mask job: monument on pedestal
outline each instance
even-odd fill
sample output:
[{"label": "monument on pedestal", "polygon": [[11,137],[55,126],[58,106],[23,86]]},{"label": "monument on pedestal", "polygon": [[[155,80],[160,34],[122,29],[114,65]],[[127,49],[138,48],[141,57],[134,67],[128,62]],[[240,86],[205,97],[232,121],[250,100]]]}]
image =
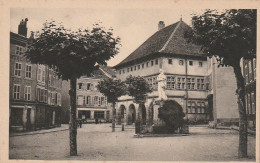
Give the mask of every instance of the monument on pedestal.
[{"label": "monument on pedestal", "polygon": [[153,103],[154,107],[152,108],[156,109],[154,111],[156,117],[154,117],[154,122],[153,127],[161,126],[165,125],[163,121],[158,118],[158,113],[159,115],[158,108],[159,108],[163,106],[164,102],[164,101],[168,99],[165,91],[166,85],[167,84],[166,81],[167,77],[165,75],[163,70],[161,68],[159,71],[159,75],[157,77],[158,87],[157,91],[158,89],[158,97]]}]

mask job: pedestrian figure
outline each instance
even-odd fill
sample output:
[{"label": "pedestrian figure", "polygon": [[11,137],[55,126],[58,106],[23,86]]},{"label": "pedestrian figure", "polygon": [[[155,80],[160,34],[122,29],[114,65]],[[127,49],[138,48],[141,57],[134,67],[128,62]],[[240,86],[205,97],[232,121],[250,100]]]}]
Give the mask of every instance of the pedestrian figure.
[{"label": "pedestrian figure", "polygon": [[101,124],[102,123],[101,120],[101,118],[99,122]]},{"label": "pedestrian figure", "polygon": [[82,127],[82,120],[79,120],[79,125],[81,129]]},{"label": "pedestrian figure", "polygon": [[95,121],[96,124],[98,124],[98,118],[96,118]]}]

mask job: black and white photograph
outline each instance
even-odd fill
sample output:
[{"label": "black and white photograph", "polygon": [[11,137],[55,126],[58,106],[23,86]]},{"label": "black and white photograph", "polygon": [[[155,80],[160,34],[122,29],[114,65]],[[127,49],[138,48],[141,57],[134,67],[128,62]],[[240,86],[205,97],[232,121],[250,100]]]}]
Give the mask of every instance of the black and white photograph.
[{"label": "black and white photograph", "polygon": [[21,160],[72,161],[184,161],[231,162],[259,162],[257,136],[259,107],[257,103],[259,97],[256,90],[257,64],[257,8],[191,8],[134,7],[127,7],[127,0],[123,7],[104,8],[92,7],[59,7],[11,7],[8,34],[8,53],[6,53],[8,67],[5,71],[9,73],[8,84],[8,98],[7,106],[2,108],[6,113],[8,129],[4,132],[8,133],[7,161]]}]

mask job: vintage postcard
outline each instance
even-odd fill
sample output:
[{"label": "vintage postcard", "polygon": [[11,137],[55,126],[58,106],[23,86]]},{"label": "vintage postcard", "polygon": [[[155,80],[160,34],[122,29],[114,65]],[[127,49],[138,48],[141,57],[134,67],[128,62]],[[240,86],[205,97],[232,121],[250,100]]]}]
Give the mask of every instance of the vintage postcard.
[{"label": "vintage postcard", "polygon": [[1,162],[9,162],[62,161],[66,162],[87,161],[127,161],[212,162],[259,162],[259,100],[257,78],[258,56],[257,51],[259,11],[259,1],[253,1],[153,1],[25,1],[0,1],[1,13],[0,19],[1,47],[1,104],[2,108],[1,123]]}]

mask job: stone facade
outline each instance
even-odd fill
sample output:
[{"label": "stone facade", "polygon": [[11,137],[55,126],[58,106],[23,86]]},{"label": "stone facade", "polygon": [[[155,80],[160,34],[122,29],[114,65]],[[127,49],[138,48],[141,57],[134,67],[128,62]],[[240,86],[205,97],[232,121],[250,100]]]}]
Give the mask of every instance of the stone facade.
[{"label": "stone facade", "polygon": [[[160,69],[162,69],[167,78],[167,87],[164,89],[169,100],[173,100],[179,103],[182,107],[187,119],[192,123],[203,123],[209,121],[208,102],[208,80],[207,82],[208,75],[207,58],[198,52],[198,47],[193,46],[186,43],[183,37],[185,29],[189,27],[183,22],[182,21],[161,29],[152,36],[143,44],[129,56],[115,67],[117,70],[117,78],[124,80],[130,75],[137,76],[141,76],[145,78],[150,86],[153,88],[153,92],[149,94],[144,106],[139,106],[133,102],[132,98],[128,96],[121,97],[116,108],[117,114],[117,118],[122,120],[128,124],[132,124],[133,111],[136,118],[138,115],[138,108],[144,124],[154,123],[152,124],[161,123],[158,117],[158,111],[159,105],[155,103],[158,97],[157,86],[158,88],[157,78]],[[157,41],[163,42],[162,37],[167,38],[162,46],[158,47],[158,51],[153,49],[150,52],[147,48],[154,48],[153,44]],[[169,36],[164,34],[169,30]],[[175,50],[171,49],[172,46],[176,47]],[[122,112],[126,113],[123,116]]]},{"label": "stone facade", "polygon": [[249,123],[249,127],[255,128],[256,126],[256,58],[252,58],[254,59],[244,59],[243,62],[243,73],[245,80],[245,94],[246,108],[247,118]]},{"label": "stone facade", "polygon": [[208,75],[209,85],[208,96],[210,116],[210,121],[213,121],[215,125],[238,125],[239,117],[237,100],[236,91],[236,80],[234,72],[232,67],[218,67],[217,61],[216,61],[215,57],[211,57],[213,58],[208,58]]},{"label": "stone facade", "polygon": [[[61,80],[56,79],[54,80],[57,84],[55,89],[51,88],[52,86],[47,82],[51,79],[49,75],[51,70],[47,66],[41,65],[32,64],[25,58],[24,53],[26,51],[26,47],[29,40],[27,37],[27,29],[26,24],[28,20],[27,18],[25,21],[21,21],[19,27],[18,34],[11,32],[10,35],[10,84],[9,89],[10,103],[9,114],[10,122],[9,120],[10,131],[24,130],[34,130],[42,128],[46,128],[58,126],[60,125],[60,120],[61,102],[58,102],[61,97]],[[49,101],[51,95],[47,92],[53,93],[53,102]]]},{"label": "stone facade", "polygon": [[83,76],[77,80],[77,115],[78,119],[81,119],[86,122],[95,122],[96,120],[103,122],[110,122],[112,119],[112,106],[111,104],[107,102],[107,97],[106,97],[101,93],[100,93],[96,87],[97,86],[99,81],[105,78],[113,78],[115,73],[115,72],[108,67],[104,66],[99,66],[99,70],[94,71],[92,75],[93,76],[86,77],[88,76]]},{"label": "stone facade", "polygon": [[158,97],[157,86],[157,77],[161,68],[167,78],[167,85],[165,91],[169,100],[173,100],[179,103],[182,107],[185,114],[185,118],[191,123],[207,123],[212,120],[216,124],[237,124],[238,120],[238,109],[235,92],[236,92],[236,81],[232,67],[218,67],[215,58],[207,58],[200,50],[201,48],[186,41],[184,37],[185,30],[192,30],[181,19],[181,21],[163,28],[159,24],[159,31],[154,34],[124,60],[115,67],[117,71],[117,78],[124,80],[130,75],[144,77],[153,89],[153,92],[149,94],[144,106],[139,106],[133,102],[132,98],[128,96],[121,97],[116,106],[117,118],[119,123],[123,121],[131,125],[134,121],[132,117],[137,117],[139,112],[144,124],[152,124],[162,123],[158,116],[158,111],[159,105],[155,102]]}]

